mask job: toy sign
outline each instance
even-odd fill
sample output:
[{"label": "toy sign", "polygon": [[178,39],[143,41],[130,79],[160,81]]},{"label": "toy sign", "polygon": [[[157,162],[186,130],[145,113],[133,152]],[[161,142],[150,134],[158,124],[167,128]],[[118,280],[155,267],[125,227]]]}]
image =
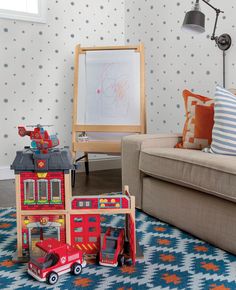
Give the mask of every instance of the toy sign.
[{"label": "toy sign", "polygon": [[40,224],[42,225],[46,225],[48,222],[48,218],[47,217],[44,217],[40,218]]}]

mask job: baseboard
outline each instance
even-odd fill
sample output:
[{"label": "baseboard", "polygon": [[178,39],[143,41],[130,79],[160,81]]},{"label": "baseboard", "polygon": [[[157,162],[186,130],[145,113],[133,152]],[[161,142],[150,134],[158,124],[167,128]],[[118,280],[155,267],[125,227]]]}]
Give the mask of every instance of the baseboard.
[{"label": "baseboard", "polygon": [[14,170],[12,170],[11,171],[10,166],[0,166],[0,180],[6,180],[13,179],[15,178],[14,174]]},{"label": "baseboard", "polygon": [[[101,159],[95,159],[89,160],[89,171],[110,170],[108,169],[117,169],[121,168],[121,161],[120,157],[113,157],[115,158],[111,158],[105,159],[107,158]],[[80,172],[84,172],[85,170],[84,161],[80,161],[82,162],[79,162],[80,166],[78,170]]]},{"label": "baseboard", "polygon": [[[101,159],[95,159],[89,160],[89,170],[92,171],[106,170],[113,169],[117,169],[121,168],[121,161],[120,157],[113,157],[115,158]],[[10,167],[6,166],[1,167],[0,165],[0,180],[4,180],[13,179],[15,178],[14,174],[14,170],[11,170]],[[85,172],[84,161],[81,161],[80,163],[79,161],[80,167],[78,170],[80,172]]]}]

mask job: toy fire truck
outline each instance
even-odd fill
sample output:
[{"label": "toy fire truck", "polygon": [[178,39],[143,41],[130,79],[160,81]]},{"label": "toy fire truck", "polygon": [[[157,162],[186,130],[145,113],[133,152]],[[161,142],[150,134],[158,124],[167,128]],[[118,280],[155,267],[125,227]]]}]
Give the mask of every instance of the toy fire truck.
[{"label": "toy fire truck", "polygon": [[109,227],[101,240],[101,247],[99,255],[99,264],[105,266],[111,266],[116,267],[117,265],[122,266],[123,266],[125,262],[125,258],[123,253],[124,251],[125,234],[124,229],[114,228]]},{"label": "toy fire truck", "polygon": [[28,273],[32,276],[37,280],[41,282],[46,282],[51,285],[55,284],[58,280],[59,276],[65,273],[71,272],[75,275],[79,275],[82,271],[86,264],[85,260],[83,260],[83,252],[67,244],[61,242],[55,239],[48,239],[36,243],[37,256],[32,255],[28,264]]}]

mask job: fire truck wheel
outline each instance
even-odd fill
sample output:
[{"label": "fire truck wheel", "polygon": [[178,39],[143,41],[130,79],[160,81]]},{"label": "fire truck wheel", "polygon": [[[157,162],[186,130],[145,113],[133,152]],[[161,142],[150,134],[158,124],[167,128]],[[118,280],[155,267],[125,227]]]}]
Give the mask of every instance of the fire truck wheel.
[{"label": "fire truck wheel", "polygon": [[127,258],[126,260],[125,258],[125,265],[127,266],[131,266],[133,262],[131,258]]},{"label": "fire truck wheel", "polygon": [[82,271],[82,265],[77,263],[74,263],[72,266],[71,272],[75,275],[79,275]]},{"label": "fire truck wheel", "polygon": [[58,274],[55,272],[50,272],[48,276],[47,277],[47,283],[51,285],[54,285],[58,280]]},{"label": "fire truck wheel", "polygon": [[125,260],[124,255],[120,254],[118,257],[118,264],[120,267],[124,266],[124,264]]}]

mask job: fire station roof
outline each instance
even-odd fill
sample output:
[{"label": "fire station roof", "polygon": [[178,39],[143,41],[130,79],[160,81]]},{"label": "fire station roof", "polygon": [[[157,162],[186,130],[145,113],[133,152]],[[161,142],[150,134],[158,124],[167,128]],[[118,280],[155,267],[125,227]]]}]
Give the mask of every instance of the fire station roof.
[{"label": "fire station roof", "polygon": [[15,174],[19,173],[23,171],[34,171],[38,172],[53,171],[67,171],[73,168],[71,156],[67,149],[54,149],[56,150],[50,151],[46,154],[37,154],[31,150],[17,151],[16,157],[11,166],[11,169],[15,170]]}]

